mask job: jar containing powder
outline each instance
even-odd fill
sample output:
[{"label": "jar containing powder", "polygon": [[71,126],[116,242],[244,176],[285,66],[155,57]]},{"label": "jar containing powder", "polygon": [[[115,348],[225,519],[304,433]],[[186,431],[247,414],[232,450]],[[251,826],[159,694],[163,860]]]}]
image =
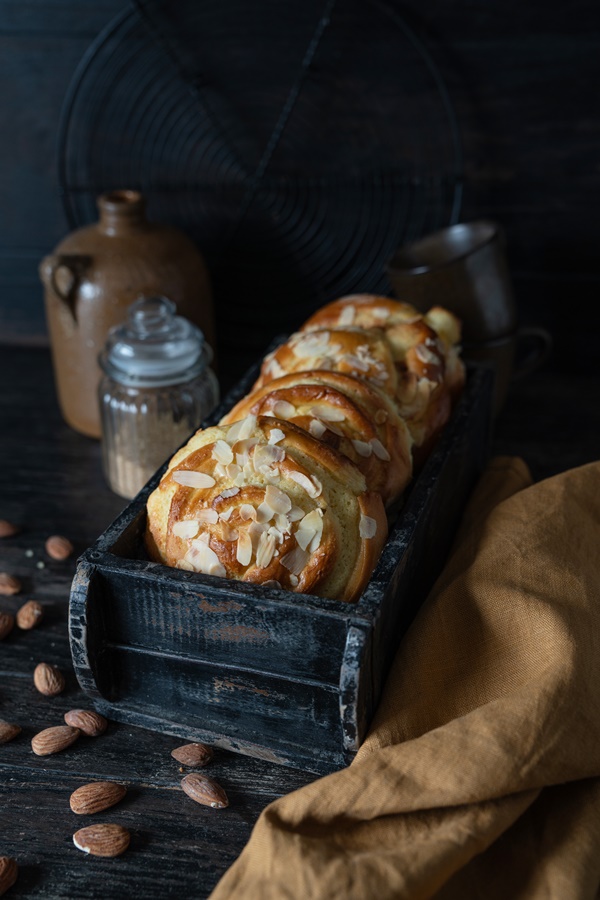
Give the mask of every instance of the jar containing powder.
[{"label": "jar containing powder", "polygon": [[163,297],[139,298],[130,306],[126,322],[111,329],[99,360],[103,375],[99,385],[99,401],[102,432],[102,453],[104,474],[111,489],[124,498],[132,498],[164,462],[186,441],[218,403],[219,389],[216,377],[210,366],[213,354],[201,331],[187,319],[177,316],[174,303]]}]

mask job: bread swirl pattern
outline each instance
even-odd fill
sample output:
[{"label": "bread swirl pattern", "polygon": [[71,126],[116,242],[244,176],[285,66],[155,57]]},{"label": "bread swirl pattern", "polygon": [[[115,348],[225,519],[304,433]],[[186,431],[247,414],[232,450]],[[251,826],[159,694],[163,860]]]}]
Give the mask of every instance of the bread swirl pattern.
[{"label": "bread swirl pattern", "polygon": [[274,582],[288,590],[306,592],[347,601],[356,601],[369,578],[387,536],[387,520],[380,494],[367,490],[364,477],[349,460],[292,423],[272,417],[250,416],[231,425],[215,426],[199,432],[174,457],[158,488],[149,497],[147,546],[153,558],[179,568],[256,583]]}]

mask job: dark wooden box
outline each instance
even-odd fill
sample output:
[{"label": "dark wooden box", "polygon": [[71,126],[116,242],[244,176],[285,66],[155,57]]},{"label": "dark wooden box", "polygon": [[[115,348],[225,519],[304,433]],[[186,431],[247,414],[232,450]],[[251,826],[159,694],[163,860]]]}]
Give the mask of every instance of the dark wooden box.
[{"label": "dark wooden box", "polygon": [[[409,491],[372,578],[357,604],[349,604],[174,569],[146,560],[142,546],[146,500],[164,471],[163,467],[79,561],[71,592],[69,628],[73,661],[78,680],[98,710],[110,718],[323,774],[349,764],[363,739],[382,691],[382,686],[402,636],[443,566],[468,496],[489,452],[492,375],[486,368],[470,368],[466,388],[449,425]],[[205,425],[214,423],[248,389],[256,375],[251,371]]]}]

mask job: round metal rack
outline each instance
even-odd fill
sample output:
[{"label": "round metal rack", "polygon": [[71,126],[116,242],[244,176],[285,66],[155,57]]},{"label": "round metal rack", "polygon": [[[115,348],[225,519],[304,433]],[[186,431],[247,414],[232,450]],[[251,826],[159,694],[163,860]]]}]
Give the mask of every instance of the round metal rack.
[{"label": "round metal rack", "polygon": [[96,195],[109,189],[132,188],[145,193],[150,217],[184,229],[204,252],[213,279],[219,332],[230,348],[255,354],[273,334],[293,329],[321,303],[354,291],[389,293],[384,264],[397,246],[459,219],[463,173],[458,127],[446,87],[427,48],[393,3],[382,0],[310,0],[283,4],[273,0],[206,2],[199,0],[132,0],[131,7],[115,18],[90,46],[75,74],[64,102],[59,132],[59,185],[69,225],[73,228],[96,220]]}]

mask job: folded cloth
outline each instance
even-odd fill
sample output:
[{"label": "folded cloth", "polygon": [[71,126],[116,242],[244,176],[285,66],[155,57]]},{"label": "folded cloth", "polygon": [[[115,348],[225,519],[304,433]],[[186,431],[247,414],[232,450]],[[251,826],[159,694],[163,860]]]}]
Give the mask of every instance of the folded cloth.
[{"label": "folded cloth", "polygon": [[448,563],[401,645],[370,731],[353,764],[270,804],[259,817],[247,846],[214,890],[210,899],[281,900],[420,898],[510,900],[521,898],[595,898],[600,878],[600,461],[532,485],[526,465],[517,458],[493,459],[470,500]]}]

